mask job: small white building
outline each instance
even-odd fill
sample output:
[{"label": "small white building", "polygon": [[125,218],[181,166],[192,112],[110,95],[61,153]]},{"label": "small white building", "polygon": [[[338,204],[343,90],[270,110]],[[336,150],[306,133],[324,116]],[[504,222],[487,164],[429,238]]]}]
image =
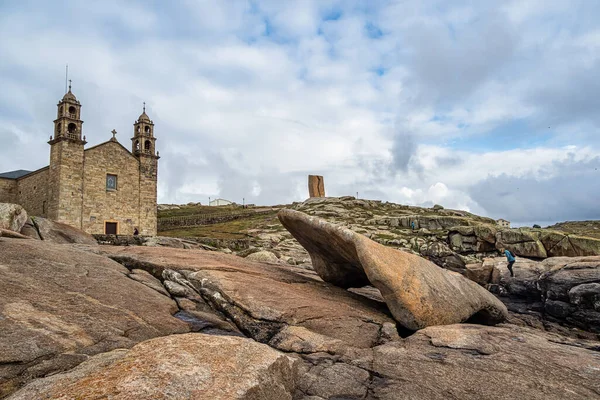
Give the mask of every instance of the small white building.
[{"label": "small white building", "polygon": [[510,221],[503,219],[499,219],[496,221],[499,226],[502,227],[506,228],[510,228]]},{"label": "small white building", "polygon": [[230,205],[234,204],[234,202],[224,199],[219,198],[217,199],[211,200],[209,204],[211,206],[221,206]]}]

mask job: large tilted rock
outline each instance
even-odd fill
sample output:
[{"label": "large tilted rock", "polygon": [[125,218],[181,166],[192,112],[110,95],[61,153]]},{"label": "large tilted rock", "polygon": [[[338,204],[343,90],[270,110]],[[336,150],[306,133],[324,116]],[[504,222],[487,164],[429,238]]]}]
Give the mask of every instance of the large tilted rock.
[{"label": "large tilted rock", "polygon": [[70,243],[85,244],[97,244],[97,242],[93,236],[81,230],[66,224],[61,223],[40,217],[30,217],[22,228],[21,233],[25,235],[33,238],[55,243],[64,244]]},{"label": "large tilted rock", "polygon": [[26,210],[21,206],[17,204],[5,203],[0,203],[0,228],[9,230],[19,232],[27,220],[28,216]]},{"label": "large tilted rock", "polygon": [[151,400],[169,399],[260,400],[291,400],[295,388],[294,375],[294,365],[297,361],[282,353],[248,338],[204,335],[199,333],[162,337],[143,342],[128,350],[116,350],[93,357],[69,372],[55,375],[33,382],[11,396],[10,400],[51,399],[128,399]]},{"label": "large tilted rock", "polygon": [[323,280],[345,288],[365,286],[370,283],[379,289],[396,320],[407,328],[415,330],[428,326],[464,322],[472,317],[479,322],[491,324],[503,321],[508,315],[506,307],[493,295],[480,286],[456,273],[439,268],[434,264],[420,257],[386,247],[352,231],[293,210],[281,210],[278,214],[280,221],[305,248],[310,253],[314,268]]}]

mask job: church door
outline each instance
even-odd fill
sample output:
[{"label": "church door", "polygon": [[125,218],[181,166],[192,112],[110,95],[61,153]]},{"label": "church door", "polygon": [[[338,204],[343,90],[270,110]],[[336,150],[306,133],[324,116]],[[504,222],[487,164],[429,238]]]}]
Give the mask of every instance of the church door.
[{"label": "church door", "polygon": [[105,234],[109,234],[116,235],[117,233],[117,223],[115,222],[105,222]]}]

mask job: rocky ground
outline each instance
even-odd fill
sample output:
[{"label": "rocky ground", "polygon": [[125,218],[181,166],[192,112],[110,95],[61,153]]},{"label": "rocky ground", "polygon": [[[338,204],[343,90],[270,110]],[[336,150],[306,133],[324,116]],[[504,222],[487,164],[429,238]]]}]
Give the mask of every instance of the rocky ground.
[{"label": "rocky ground", "polygon": [[[493,220],[462,211],[448,210],[441,207],[423,208],[344,197],[340,198],[314,198],[288,207],[342,226],[387,246],[420,255],[440,266],[460,273],[498,295],[517,318],[530,325],[579,337],[597,338],[600,333],[600,294],[596,285],[600,284],[600,272],[598,260],[584,257],[600,255],[600,240],[558,230],[535,228],[502,229]],[[291,265],[311,269],[312,263],[309,254],[273,215],[242,222],[203,227],[198,230],[202,236],[240,230],[242,236],[227,236],[219,243],[213,242],[217,250],[229,252],[258,261]],[[516,253],[515,278],[509,276],[505,259],[498,251],[505,247]],[[199,247],[196,237],[186,239],[162,238],[164,246]],[[567,223],[563,228],[572,227],[573,223]]]},{"label": "rocky ground", "polygon": [[[499,256],[499,249],[505,248],[511,250],[518,256],[536,260],[561,256],[567,257],[600,255],[600,239],[572,233],[566,227],[574,224],[561,225],[563,230],[555,229],[529,228],[508,229],[499,227],[494,220],[458,210],[449,210],[439,206],[428,208],[408,206],[385,202],[342,197],[338,198],[313,198],[286,207],[325,219],[364,235],[379,243],[423,256],[443,267],[466,274],[466,265],[482,262],[485,258]],[[291,264],[306,265],[311,264],[308,255],[278,221],[274,210],[272,215],[262,216],[249,220],[160,233],[177,237],[189,236],[193,241],[199,237],[237,240],[245,240],[247,249],[237,249],[235,245],[228,247],[243,256],[255,251],[268,250],[276,254],[279,259]],[[185,214],[186,208],[182,207],[177,212]]]},{"label": "rocky ground", "polygon": [[[253,228],[252,243],[245,248],[207,245],[195,239],[154,238],[141,246],[97,245],[91,236],[43,219],[29,218],[17,209],[11,209],[12,220],[0,218],[0,269],[4,279],[0,280],[0,398],[19,399],[294,399],[300,400],[349,399],[515,399],[584,399],[600,397],[600,256],[586,255],[575,257],[547,257],[561,240],[548,247],[548,232],[525,231],[535,240],[513,240],[501,231],[492,231],[490,220],[442,209],[424,211],[373,202],[363,206],[352,198],[297,203],[294,207],[339,222],[355,232],[377,227],[367,234],[390,247],[403,247],[411,253],[397,253],[334,226],[328,251],[313,245],[310,256],[278,222]],[[444,298],[439,278],[462,291],[487,289],[497,294],[510,311],[507,321],[491,326],[467,323],[431,326],[433,320],[425,309]],[[504,259],[487,257],[483,248],[451,250],[465,265],[449,267],[480,284],[468,283],[458,273],[440,270],[419,256],[418,238],[428,237],[428,248],[438,241],[452,248],[451,232],[477,239],[496,246],[511,244],[526,251],[543,246],[546,258],[517,258],[515,279],[508,277]],[[384,266],[390,257],[409,262],[402,275],[411,277],[411,288],[429,295],[413,311],[425,329],[407,330],[397,309],[411,303],[399,296],[394,306],[388,295],[402,287],[381,285],[381,273],[394,280]],[[347,290],[322,280],[323,269],[312,270],[316,250],[328,264],[362,269],[368,280],[384,292],[369,286]],[[441,228],[443,221],[463,221],[467,231]],[[403,228],[404,215],[419,221],[419,231]],[[413,257],[423,264],[425,275],[415,275]],[[6,236],[15,229],[38,240]],[[568,235],[569,244],[561,248],[593,248],[571,245],[582,240]],[[455,309],[459,322],[468,318]],[[388,242],[405,238],[406,244]],[[384,230],[398,237],[381,236]],[[429,257],[439,265],[441,258]]]},{"label": "rocky ground", "polygon": [[165,248],[54,244],[42,241],[2,238],[0,244],[0,267],[5,277],[0,283],[0,347],[0,393],[11,399],[54,398],[172,399],[361,399],[530,398],[534,399],[593,398],[600,396],[600,354],[597,342],[572,338],[506,322],[494,327],[464,324],[427,327],[402,339],[386,305],[372,293],[368,297],[324,283],[314,272],[280,264],[260,263],[212,251]]}]

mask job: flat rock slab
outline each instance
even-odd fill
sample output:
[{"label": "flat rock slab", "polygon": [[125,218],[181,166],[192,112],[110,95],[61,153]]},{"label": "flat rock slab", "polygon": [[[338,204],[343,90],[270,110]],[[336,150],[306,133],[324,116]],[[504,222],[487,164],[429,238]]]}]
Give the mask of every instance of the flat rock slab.
[{"label": "flat rock slab", "polygon": [[9,400],[52,399],[107,399],[122,400],[127,399],[146,400],[179,399],[198,400],[202,399],[227,400],[243,399],[262,400],[291,400],[295,385],[294,364],[298,361],[267,346],[246,338],[218,336],[199,334],[186,334],[152,339],[138,344],[129,350],[116,350],[93,357],[71,371],[35,381],[11,396]]},{"label": "flat rock slab", "polygon": [[154,275],[164,277],[166,286],[172,281],[200,292],[220,311],[236,322],[246,335],[268,343],[285,325],[299,326],[317,334],[334,337],[340,340],[347,346],[366,348],[379,344],[382,326],[386,324],[395,327],[395,322],[384,304],[333,286],[324,282],[313,272],[289,266],[254,262],[236,256],[198,250],[187,250],[168,248],[100,246],[89,249],[105,254],[131,268],[145,269]]},{"label": "flat rock slab", "polygon": [[558,343],[558,336],[508,324],[492,327],[477,325],[462,324],[454,325],[429,327],[420,331],[401,342],[391,342],[373,349],[373,370],[385,383],[374,391],[375,398],[382,400],[406,399],[492,399],[499,400],[530,399],[548,400],[600,398],[600,353],[579,348],[577,343],[571,346]]},{"label": "flat rock slab", "polygon": [[107,258],[65,246],[34,240],[25,240],[0,238],[0,347],[0,397],[12,392],[29,379],[72,368],[91,355],[119,348],[128,348],[139,342],[150,338],[189,331],[188,325],[171,316],[179,310],[172,299],[141,283],[127,277],[129,271],[121,265]]},{"label": "flat rock slab", "polygon": [[370,284],[378,288],[396,320],[406,328],[416,330],[427,326],[458,323],[471,319],[480,323],[491,324],[501,322],[507,318],[508,312],[504,304],[488,291],[457,273],[443,269],[420,257],[384,246],[350,230],[300,212],[284,209],[278,213],[279,220],[307,250],[311,256],[315,270],[323,280],[341,287],[358,287]]}]

